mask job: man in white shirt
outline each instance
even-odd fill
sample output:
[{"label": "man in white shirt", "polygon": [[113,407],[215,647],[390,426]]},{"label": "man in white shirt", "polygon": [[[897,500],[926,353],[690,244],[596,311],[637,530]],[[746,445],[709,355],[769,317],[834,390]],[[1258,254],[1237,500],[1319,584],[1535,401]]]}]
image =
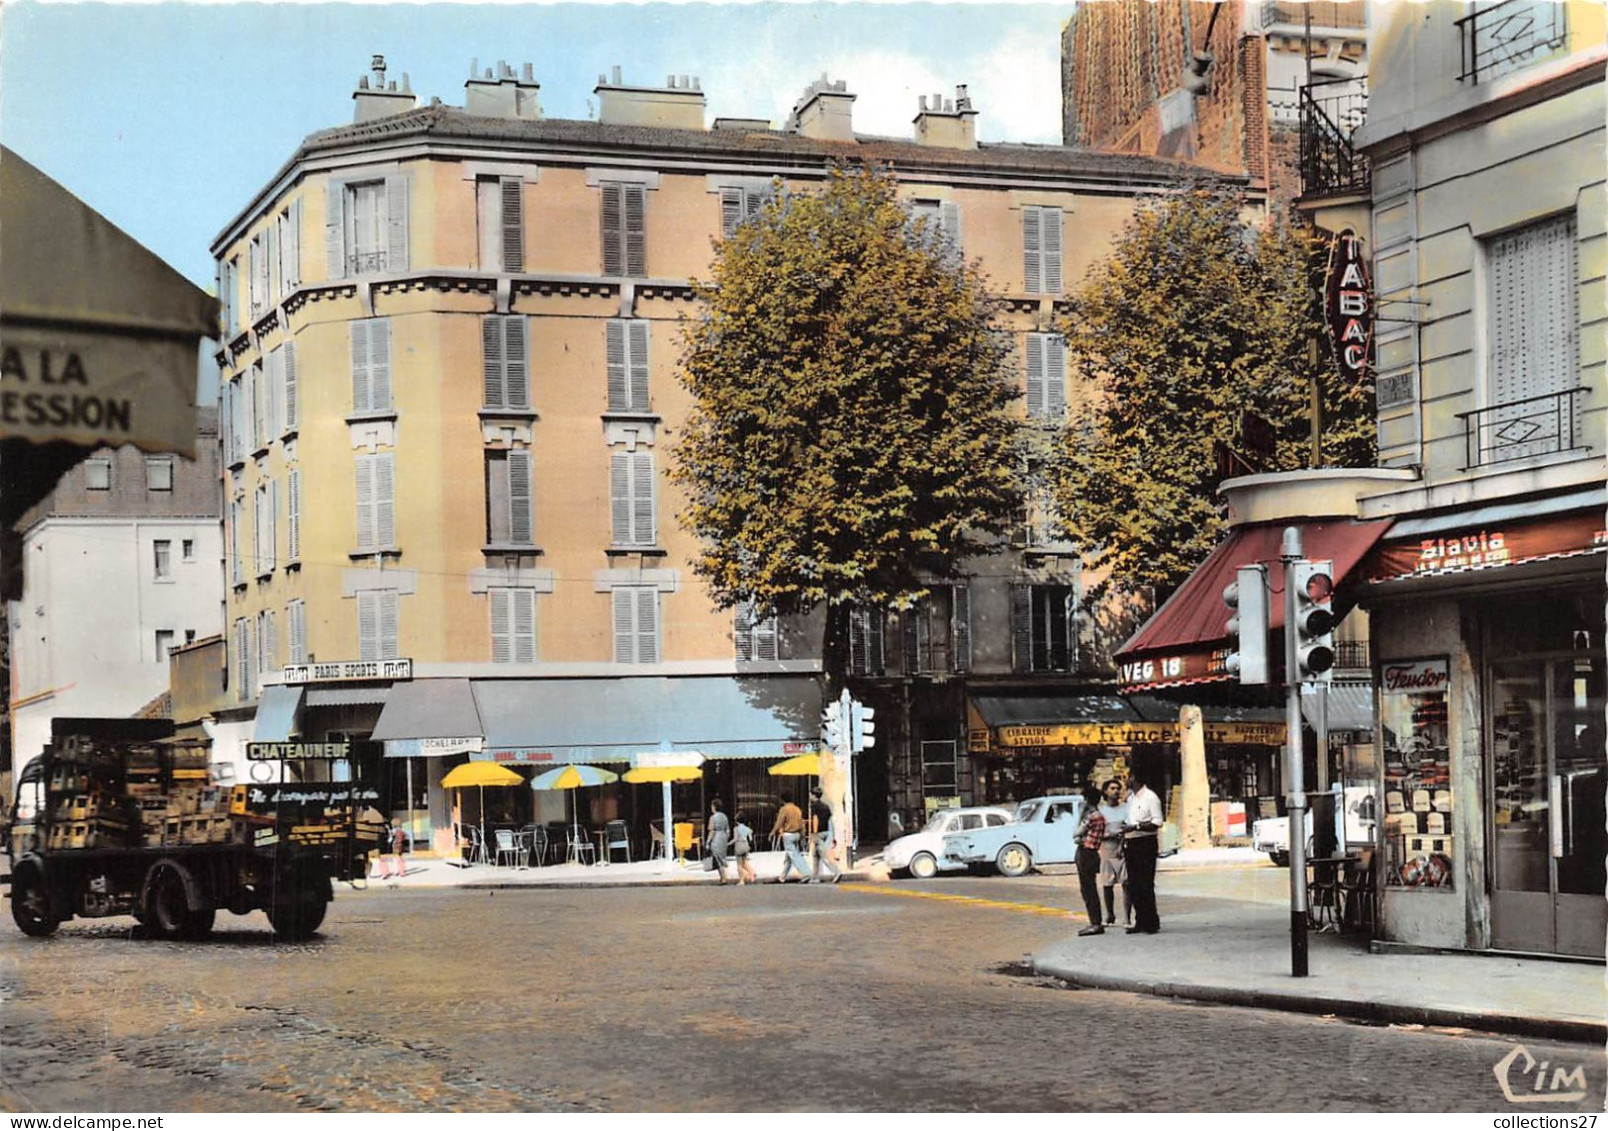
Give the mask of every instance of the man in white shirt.
[{"label": "man in white shirt", "polygon": [[1135,923],[1126,930],[1128,934],[1155,934],[1160,927],[1155,894],[1155,876],[1158,847],[1158,835],[1165,818],[1164,810],[1158,796],[1144,783],[1144,771],[1137,769],[1130,772],[1127,822],[1124,834],[1124,852],[1128,874],[1129,896],[1134,911]]}]

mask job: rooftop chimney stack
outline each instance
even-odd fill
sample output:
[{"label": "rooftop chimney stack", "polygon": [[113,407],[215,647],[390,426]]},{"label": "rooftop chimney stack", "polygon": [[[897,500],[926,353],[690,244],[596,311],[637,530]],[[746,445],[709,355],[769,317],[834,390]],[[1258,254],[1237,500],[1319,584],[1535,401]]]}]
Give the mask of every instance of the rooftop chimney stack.
[{"label": "rooftop chimney stack", "polygon": [[395,80],[386,82],[387,67],[384,55],[375,54],[371,58],[371,74],[360,77],[353,95],[354,103],[354,122],[361,123],[413,110],[417,101],[411,89],[408,77],[404,72],[400,91]]},{"label": "rooftop chimney stack", "polygon": [[956,87],[953,101],[944,99],[941,94],[933,94],[929,100],[925,95],[918,99],[919,112],[914,120],[916,141],[919,145],[957,149],[975,149],[977,145],[975,121],[978,113],[972,108],[967,86],[962,84]]},{"label": "rooftop chimney stack", "polygon": [[606,125],[643,126],[704,131],[706,102],[699,79],[695,76],[668,74],[664,88],[624,84],[620,66],[613,66],[611,78],[600,74],[594,93],[599,101],[599,122]]},{"label": "rooftop chimney stack", "polygon": [[852,105],[857,96],[849,93],[844,80],[830,81],[824,72],[821,79],[811,83],[793,109],[787,130],[815,140],[850,142],[855,140],[852,122]]},{"label": "rooftop chimney stack", "polygon": [[543,116],[538,100],[539,85],[534,78],[533,63],[523,63],[519,74],[505,61],[499,60],[495,69],[488,67],[480,77],[476,76],[479,60],[472,60],[469,79],[465,82],[465,108],[468,113],[488,117],[535,120]]}]

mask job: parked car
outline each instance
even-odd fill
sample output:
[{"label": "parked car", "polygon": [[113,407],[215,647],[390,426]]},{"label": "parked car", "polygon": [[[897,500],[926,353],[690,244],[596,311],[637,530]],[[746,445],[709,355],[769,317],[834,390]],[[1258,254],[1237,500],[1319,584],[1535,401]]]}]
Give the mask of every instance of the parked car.
[{"label": "parked car", "polygon": [[1030,799],[1019,804],[1011,823],[951,833],[944,837],[942,859],[945,867],[958,868],[991,864],[1003,875],[1014,877],[1024,875],[1034,867],[1047,864],[1066,864],[1075,862],[1076,844],[1073,834],[1080,820],[1084,802],[1079,794],[1059,794]]},{"label": "parked car", "polygon": [[[1374,841],[1377,816],[1377,808],[1373,789],[1366,786],[1353,786],[1344,788],[1344,806],[1343,831],[1346,844],[1370,844]],[[1266,853],[1277,867],[1289,866],[1289,820],[1286,816],[1260,819],[1252,824],[1252,847],[1257,851]],[[1306,847],[1309,857],[1313,846],[1313,809],[1306,809]]]},{"label": "parked car", "polygon": [[970,807],[938,810],[919,831],[898,838],[890,843],[883,852],[883,861],[891,872],[907,871],[914,879],[928,879],[941,870],[954,870],[965,866],[949,863],[942,858],[943,839],[949,833],[1006,825],[1012,818],[1011,810],[1001,807]]}]

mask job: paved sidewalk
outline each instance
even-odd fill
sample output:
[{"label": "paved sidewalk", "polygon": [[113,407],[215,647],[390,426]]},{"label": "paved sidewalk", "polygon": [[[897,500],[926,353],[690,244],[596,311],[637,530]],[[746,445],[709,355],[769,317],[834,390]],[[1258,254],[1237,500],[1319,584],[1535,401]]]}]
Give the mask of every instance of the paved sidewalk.
[{"label": "paved sidewalk", "polygon": [[[1291,977],[1289,906],[1261,899],[1184,898],[1170,911],[1166,889],[1161,894],[1162,931],[1155,935],[1128,935],[1119,927],[1089,938],[1075,935],[1032,957],[1035,970],[1081,986],[1382,1022],[1457,1027],[1525,1036],[1600,1043],[1608,1038],[1608,997],[1603,966],[1536,959],[1470,955],[1368,952],[1366,940],[1331,933],[1309,934],[1309,977]],[[1176,877],[1177,887],[1194,877]]]},{"label": "paved sidewalk", "polygon": [[[684,864],[660,859],[600,865],[586,864],[566,864],[524,868],[486,865],[458,866],[446,859],[409,856],[407,874],[399,880],[370,876],[370,888],[430,888],[434,887],[497,888],[572,888],[698,885],[719,883],[715,871],[705,871],[701,862],[691,858]],[[780,851],[751,854],[750,859],[760,882],[774,882],[780,874],[786,855]],[[844,881],[863,881],[873,877],[873,867],[869,861],[862,861],[858,868],[844,873]],[[736,883],[735,863],[728,859],[727,874],[729,882]],[[798,882],[796,870],[788,879]]]}]

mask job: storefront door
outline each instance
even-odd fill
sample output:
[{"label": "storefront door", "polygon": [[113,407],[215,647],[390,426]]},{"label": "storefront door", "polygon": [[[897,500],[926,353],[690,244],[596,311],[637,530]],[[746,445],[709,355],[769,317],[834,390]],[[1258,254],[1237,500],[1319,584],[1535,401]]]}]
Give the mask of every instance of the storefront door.
[{"label": "storefront door", "polygon": [[1603,897],[1608,839],[1604,832],[1604,791],[1608,781],[1608,758],[1604,744],[1605,669],[1601,654],[1492,663],[1487,731],[1491,739],[1493,803],[1491,807],[1493,856],[1492,941],[1496,948],[1599,956],[1608,922],[1608,903]]}]

